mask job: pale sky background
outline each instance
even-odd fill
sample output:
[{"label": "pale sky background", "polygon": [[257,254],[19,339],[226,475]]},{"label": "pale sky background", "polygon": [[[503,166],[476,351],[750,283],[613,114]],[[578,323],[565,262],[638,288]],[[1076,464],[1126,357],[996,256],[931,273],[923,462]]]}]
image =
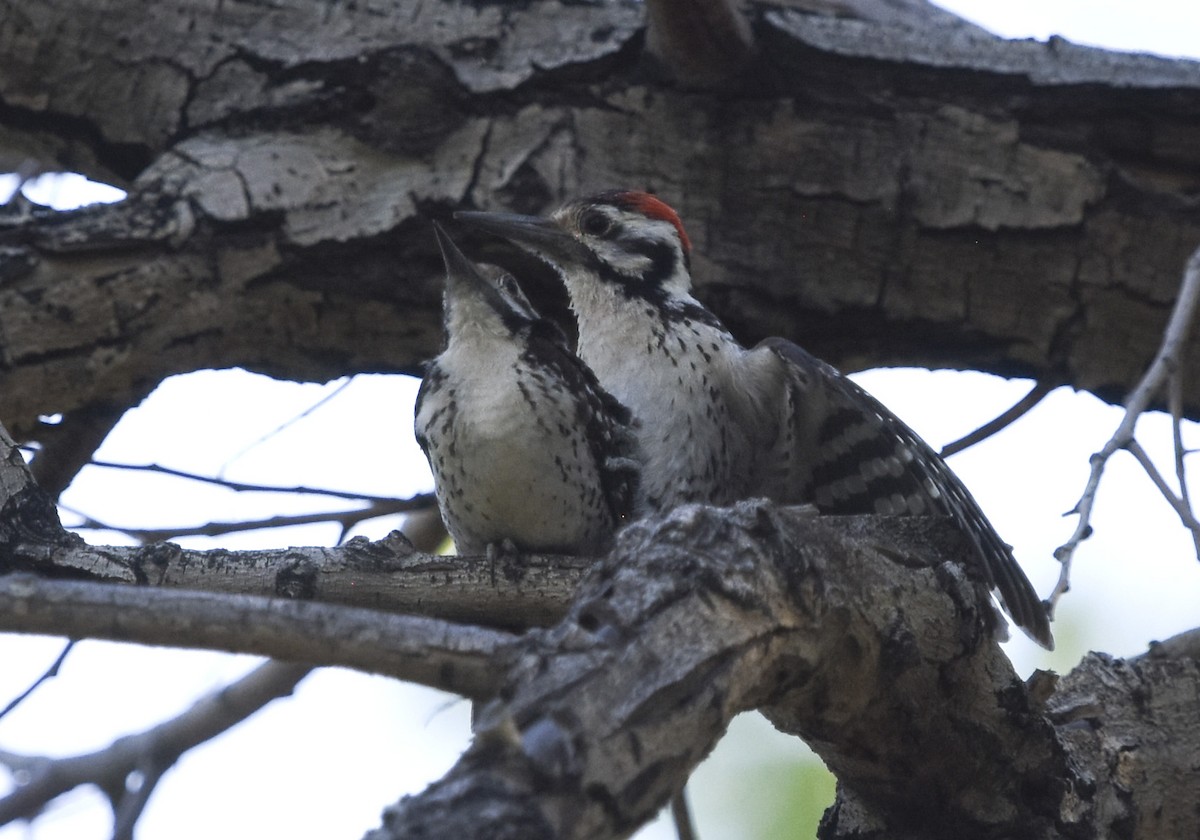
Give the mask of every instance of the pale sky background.
[{"label": "pale sky background", "polygon": [[[304,681],[293,698],[276,702],[231,733],[186,755],[161,783],[138,828],[141,840],[266,836],[353,838],[378,825],[380,808],[405,792],[417,792],[451,765],[468,738],[468,705],[436,692],[338,669],[324,669]],[[131,463],[153,462],[237,480],[404,495],[431,488],[428,471],[411,437],[411,405],[417,383],[400,377],[364,376],[301,421],[263,443],[255,443],[338,387],[275,382],[237,370],[171,378],[120,423],[96,457]],[[1129,455],[1118,453],[1105,475],[1093,521],[1097,534],[1078,550],[1071,592],[1061,604],[1055,628],[1060,650],[1049,656],[1021,637],[1007,646],[1019,672],[1042,666],[1066,671],[1089,648],[1126,656],[1143,650],[1147,643],[1199,625],[1200,571],[1188,536]],[[78,645],[61,673],[0,723],[0,748],[34,753],[67,754],[95,748],[171,716],[255,665],[254,658],[88,642]],[[1120,422],[1121,412],[1089,396],[1060,389],[1008,431],[950,460],[1015,551],[1039,592],[1048,593],[1059,571],[1050,554],[1070,534],[1075,520],[1061,516],[1076,503],[1087,476],[1088,460]],[[1031,0],[1001,3],[961,0],[943,6],[1007,37],[1065,37],[1076,42],[1171,55],[1200,55],[1200,3]],[[114,525],[180,525],[281,513],[282,498],[237,493],[172,479],[88,467],[62,498],[64,505]],[[854,377],[917,429],[936,448],[990,419],[1028,391],[1029,382],[950,372],[874,371]],[[778,735],[758,716],[743,716],[688,786],[704,840],[736,840],[773,805],[733,782],[764,762],[781,764],[797,753],[798,741]],[[83,791],[63,798],[31,827],[0,828],[0,840],[98,840],[109,835],[110,815],[99,795]],[[38,676],[62,649],[59,639],[0,635],[0,708]],[[219,543],[230,548],[334,543],[338,529],[331,525],[229,536]],[[121,196],[92,193],[68,179],[46,179],[25,189],[34,200],[63,206]],[[1166,417],[1151,414],[1139,423],[1139,440],[1171,475],[1170,430]],[[381,537],[398,522],[380,520],[352,533]],[[288,500],[286,511],[330,509],[321,500]],[[662,822],[639,835],[640,840],[664,840],[674,835]],[[88,533],[91,542],[121,542],[117,533]],[[1186,433],[1192,447],[1200,444],[1200,432],[1190,423]],[[188,546],[213,547],[213,540],[184,540]],[[13,189],[0,181],[0,201]],[[0,770],[0,793],[10,783]]]}]

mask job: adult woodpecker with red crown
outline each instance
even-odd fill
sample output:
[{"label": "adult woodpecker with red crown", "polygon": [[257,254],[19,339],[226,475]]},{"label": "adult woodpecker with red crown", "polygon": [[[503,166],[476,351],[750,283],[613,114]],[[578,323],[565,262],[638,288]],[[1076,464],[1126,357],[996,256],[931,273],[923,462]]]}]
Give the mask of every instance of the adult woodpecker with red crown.
[{"label": "adult woodpecker with red crown", "polygon": [[1046,609],[1013,556],[963,484],[923,440],[888,409],[839,372],[784,338],[771,338],[748,350],[691,294],[690,240],[676,211],[655,196],[638,191],[609,191],[571,201],[546,217],[460,211],[455,217],[472,226],[505,238],[549,264],[564,282],[579,329],[577,352],[605,389],[634,414],[644,462],[640,481],[646,510],[664,510],[686,502],[722,504],[761,495],[783,503],[808,503],[829,514],[949,515],[973,543],[977,569],[1019,627],[1042,646],[1053,647]]}]

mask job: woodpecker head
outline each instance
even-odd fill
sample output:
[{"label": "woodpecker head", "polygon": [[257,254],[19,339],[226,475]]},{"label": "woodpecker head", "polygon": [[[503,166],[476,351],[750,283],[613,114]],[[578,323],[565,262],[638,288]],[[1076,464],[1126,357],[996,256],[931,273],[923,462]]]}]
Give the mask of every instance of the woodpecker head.
[{"label": "woodpecker head", "polygon": [[583,287],[596,281],[629,298],[638,298],[661,304],[684,298],[690,299],[689,239],[677,214],[665,203],[648,193],[632,191],[610,191],[569,202],[546,218],[497,213],[458,212],[455,217],[485,231],[502,236],[550,264],[561,274],[575,302],[588,291]]},{"label": "woodpecker head", "polygon": [[511,275],[497,270],[494,277],[487,276],[481,268],[469,260],[458,248],[441,226],[435,222],[434,227],[446,270],[446,284],[444,300],[444,317],[447,340],[452,341],[458,336],[483,332],[498,335],[510,335],[526,331],[541,320]]}]

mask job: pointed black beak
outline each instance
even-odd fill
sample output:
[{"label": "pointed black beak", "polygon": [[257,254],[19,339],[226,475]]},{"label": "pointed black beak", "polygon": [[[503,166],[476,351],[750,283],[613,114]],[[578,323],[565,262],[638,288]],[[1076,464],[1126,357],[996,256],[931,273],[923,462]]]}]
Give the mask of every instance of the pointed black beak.
[{"label": "pointed black beak", "polygon": [[447,288],[454,293],[472,295],[481,298],[499,312],[507,308],[498,292],[476,265],[464,255],[440,224],[435,221],[433,225],[445,267],[447,278]]},{"label": "pointed black beak", "polygon": [[557,263],[581,258],[585,251],[584,246],[570,234],[553,221],[542,217],[503,213],[468,211],[457,211],[453,217],[472,227],[501,237],[546,260]]},{"label": "pointed black beak", "polygon": [[461,251],[439,223],[434,220],[433,225],[445,267],[448,276],[460,279],[467,278],[475,278],[481,281],[484,279],[477,268]]}]

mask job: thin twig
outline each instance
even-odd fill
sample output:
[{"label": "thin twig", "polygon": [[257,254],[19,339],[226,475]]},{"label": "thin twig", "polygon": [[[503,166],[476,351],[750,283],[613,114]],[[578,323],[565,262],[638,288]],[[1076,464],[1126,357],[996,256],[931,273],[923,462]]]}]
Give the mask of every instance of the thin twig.
[{"label": "thin twig", "polygon": [[1090,519],[1099,482],[1108,459],[1117,451],[1135,445],[1134,432],[1138,418],[1178,373],[1180,360],[1192,326],[1197,305],[1200,300],[1200,249],[1196,249],[1187,261],[1180,292],[1164,333],[1163,341],[1148,370],[1126,400],[1126,411],[1120,425],[1102,449],[1090,457],[1091,471],[1081,498],[1070,512],[1079,516],[1075,531],[1069,539],[1053,553],[1061,565],[1060,576],[1047,602],[1048,612],[1052,615],[1057,602],[1068,589],[1072,558],[1077,546],[1092,533]]},{"label": "thin twig", "polygon": [[363,521],[389,515],[430,509],[437,504],[433,494],[420,494],[409,499],[385,499],[355,510],[274,516],[261,519],[230,522],[212,522],[199,526],[182,526],[152,529],[133,528],[107,524],[79,511],[63,506],[64,510],[80,517],[83,521],[70,527],[80,530],[109,530],[124,534],[143,543],[166,541],[188,536],[204,536],[213,537],[241,532],[310,524],[336,523],[342,526],[343,532]]},{"label": "thin twig", "polygon": [[672,797],[670,804],[672,816],[676,829],[678,840],[697,840],[697,837],[686,796],[686,790],[682,789]]},{"label": "thin twig", "polygon": [[354,381],[353,376],[338,384],[336,388],[329,393],[324,395],[306,409],[292,417],[235,453],[224,463],[218,471],[218,475],[222,475],[228,467],[244,455],[308,416],[319,408],[338,396]]},{"label": "thin twig", "polygon": [[[1183,406],[1183,361],[1181,358],[1170,379],[1169,388],[1169,407],[1172,419],[1173,445],[1176,476],[1180,492],[1180,500],[1189,517],[1194,521],[1196,517],[1191,501],[1186,475],[1185,459],[1189,451],[1184,447],[1182,432]],[[1192,537],[1197,557],[1200,558],[1200,532],[1192,528]]]},{"label": "thin twig", "polygon": [[1169,485],[1149,456],[1137,441],[1133,439],[1127,443],[1125,448],[1134,456],[1163,496],[1177,513],[1185,527],[1195,533],[1200,532],[1200,524],[1194,517],[1183,500]]},{"label": "thin twig", "polygon": [[941,458],[947,458],[998,433],[1026,414],[1046,397],[1056,386],[1048,381],[1038,381],[1025,396],[1007,410],[968,434],[944,446],[940,452]]},{"label": "thin twig", "polygon": [[288,487],[237,482],[222,478],[193,473],[172,468],[157,464],[131,464],[94,460],[89,465],[110,469],[156,473],[211,484],[238,492],[262,492],[304,495],[320,495],[357,501],[380,502],[398,501],[395,497],[379,496],[361,493],[302,486]]},{"label": "thin twig", "polygon": [[72,639],[68,641],[58,656],[48,669],[23,692],[9,703],[0,713],[0,720],[16,708],[25,700],[43,683],[57,676],[62,665],[77,640]]}]

